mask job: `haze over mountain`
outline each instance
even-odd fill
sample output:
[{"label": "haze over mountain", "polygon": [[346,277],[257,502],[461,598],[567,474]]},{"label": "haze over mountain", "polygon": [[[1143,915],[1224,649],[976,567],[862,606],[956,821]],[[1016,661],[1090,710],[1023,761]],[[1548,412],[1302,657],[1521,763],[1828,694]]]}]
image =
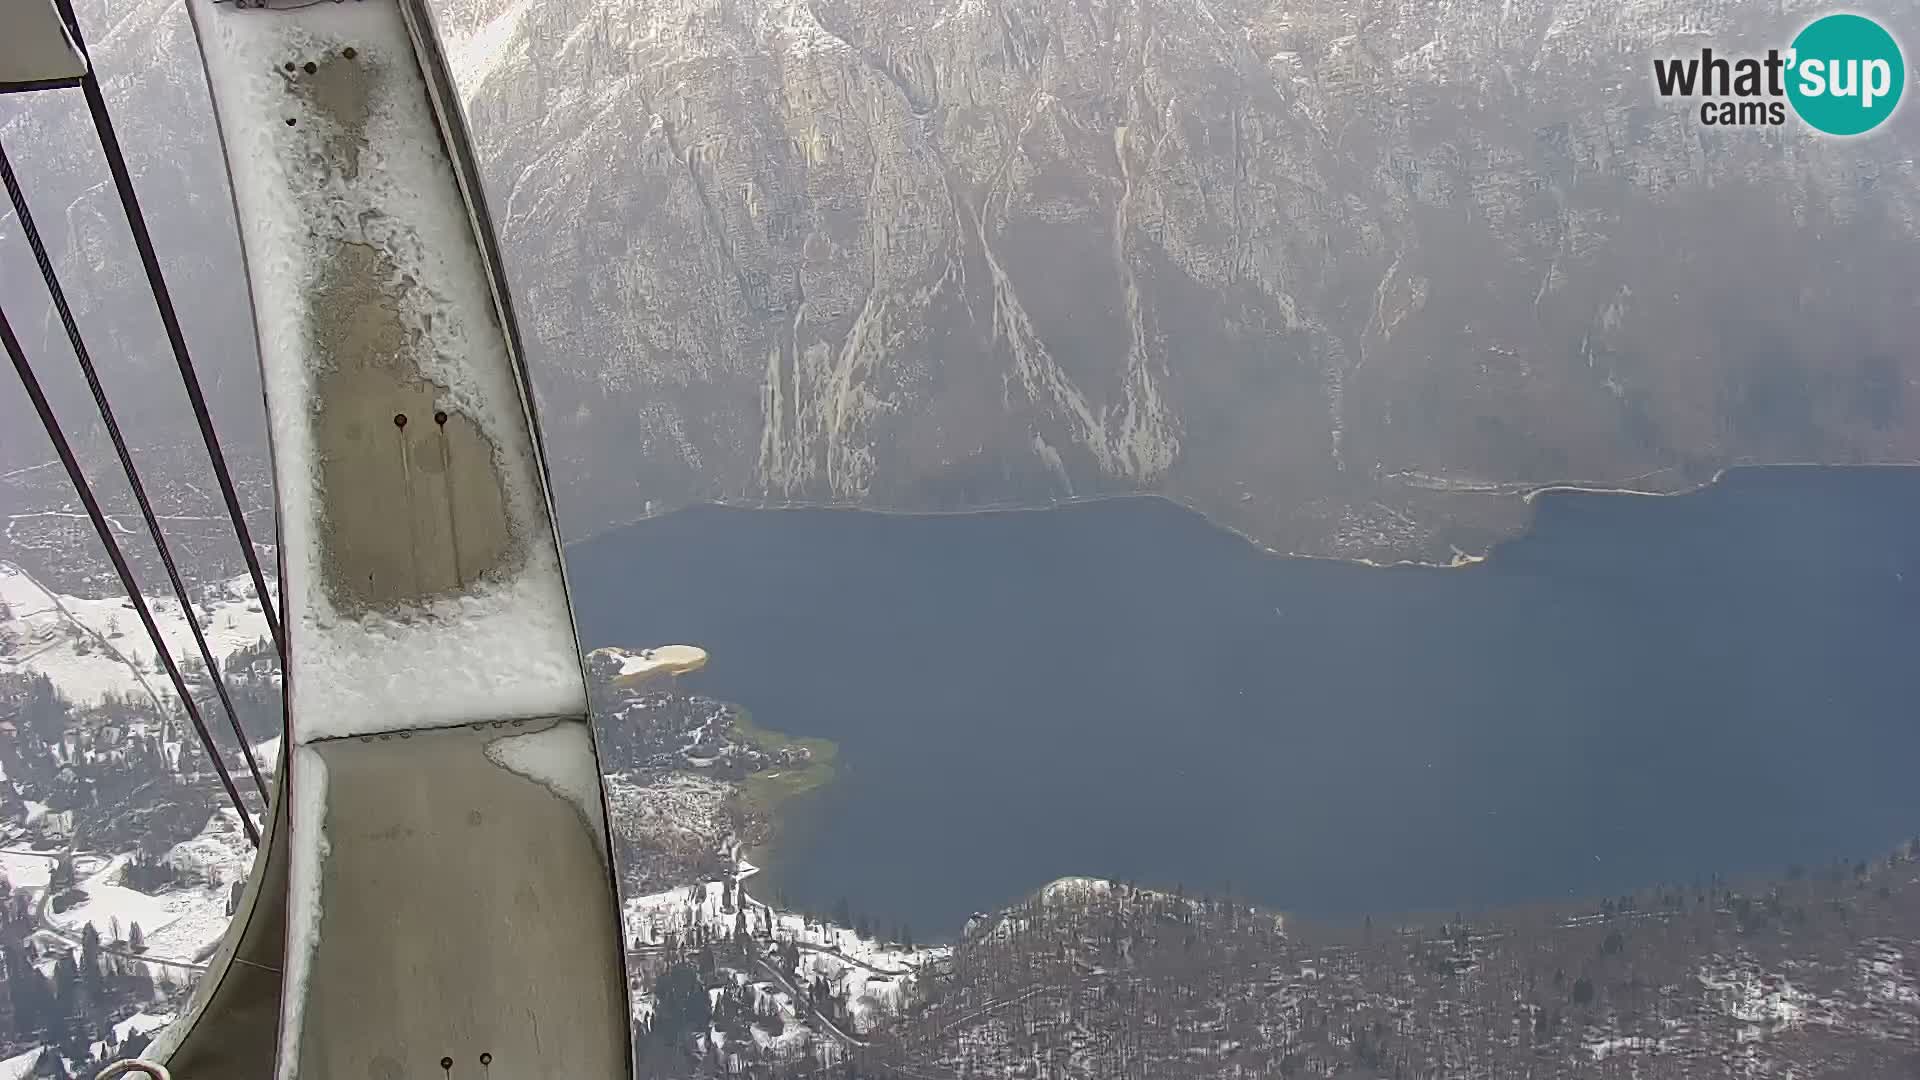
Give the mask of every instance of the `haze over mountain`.
[{"label": "haze over mountain", "polygon": [[[1821,139],[1801,127],[1716,130],[1653,92],[1653,57],[1782,48],[1822,6],[1734,0],[1448,2],[875,0],[452,0],[440,7],[511,262],[565,522],[573,534],[705,498],[943,510],[1122,491],[1164,492],[1282,551],[1387,559],[1479,550],[1526,520],[1517,490],[1554,481],[1682,488],[1732,461],[1895,461],[1920,457],[1914,410],[1919,119],[1910,105],[1868,139]],[[169,269],[234,438],[259,444],[250,332],[222,172],[190,31],[176,4],[147,0],[126,6],[82,5]],[[83,268],[113,286],[84,289],[85,325],[157,432],[179,430],[173,376],[78,107],[71,102],[4,103],[4,134],[75,289]],[[9,312],[44,306],[19,249],[7,242]],[[1915,12],[1881,4],[1893,32],[1920,41]],[[40,446],[8,439],[8,466],[40,461]],[[6,424],[32,423],[11,388],[0,401]],[[59,337],[49,317],[31,325],[30,345]]]}]

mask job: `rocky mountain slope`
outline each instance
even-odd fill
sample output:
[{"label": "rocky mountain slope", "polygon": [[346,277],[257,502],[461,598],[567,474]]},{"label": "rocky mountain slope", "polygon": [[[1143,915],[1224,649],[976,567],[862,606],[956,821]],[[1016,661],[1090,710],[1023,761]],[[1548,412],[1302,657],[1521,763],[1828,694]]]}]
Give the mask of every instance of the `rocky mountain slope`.
[{"label": "rocky mountain slope", "polygon": [[[1280,550],[1348,557],[1441,559],[1482,548],[1524,522],[1519,489],[1566,481],[1675,490],[1738,460],[1889,461],[1920,457],[1914,410],[1920,116],[1910,106],[1867,139],[1826,140],[1800,127],[1715,130],[1653,92],[1653,57],[1783,46],[1821,7],[1754,0],[1366,0],[649,0],[449,0],[441,8],[518,289],[566,521],[574,534],[694,500],[819,501],[905,509],[950,509],[1144,490],[1168,494]],[[115,72],[111,90],[192,293],[193,324],[225,372],[229,409],[248,420],[240,285],[209,121],[184,17],[160,0],[90,14]],[[36,160],[68,261],[102,264],[113,208],[80,177],[86,143],[72,113],[7,104],[4,139]],[[152,354],[134,320],[94,301],[128,358]],[[1880,4],[1893,30],[1920,41],[1915,12]]]}]

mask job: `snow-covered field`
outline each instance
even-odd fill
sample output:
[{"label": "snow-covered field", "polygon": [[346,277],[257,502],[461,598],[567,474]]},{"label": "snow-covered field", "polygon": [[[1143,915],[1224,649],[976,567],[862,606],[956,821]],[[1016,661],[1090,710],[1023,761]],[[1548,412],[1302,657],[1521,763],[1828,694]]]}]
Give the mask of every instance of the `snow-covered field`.
[{"label": "snow-covered field", "polygon": [[79,889],[87,894],[86,899],[62,912],[55,913],[49,910],[48,921],[56,930],[77,937],[89,923],[109,939],[124,937],[135,922],[144,928],[161,928],[175,920],[192,903],[191,899],[176,893],[151,895],[113,883],[118,881],[131,857],[123,855],[112,860],[101,870],[79,882]]},{"label": "snow-covered field", "polygon": [[[171,702],[173,691],[138,615],[126,597],[87,599],[53,593],[12,563],[0,562],[0,600],[10,609],[11,618],[0,625],[0,632],[15,641],[15,653],[0,660],[0,671],[43,673],[73,701],[93,704],[110,692]],[[201,591],[195,598],[209,646],[219,660],[269,635],[264,616],[251,596],[251,582],[244,576]],[[186,616],[164,587],[147,595],[151,611],[176,661],[199,655]]]},{"label": "snow-covered field", "polygon": [[[62,936],[77,940],[90,923],[110,946],[124,941],[138,922],[146,945],[144,957],[177,965],[201,963],[220,941],[228,925],[227,903],[233,883],[244,880],[251,867],[252,851],[239,827],[237,816],[229,809],[213,816],[203,833],[170,849],[164,861],[200,880],[152,895],[117,883],[131,855],[120,855],[85,873],[86,862],[76,866],[85,900],[59,913],[47,911],[47,924]],[[23,871],[34,871],[26,855],[5,855],[19,862]],[[46,887],[46,870],[40,868],[36,886]],[[13,880],[12,860],[4,864]],[[30,883],[16,880],[16,888]]]},{"label": "snow-covered field", "polygon": [[234,884],[243,882],[251,870],[254,853],[233,810],[221,809],[198,836],[173,846],[164,861],[198,878],[202,884],[179,889],[164,895],[190,897],[174,920],[146,934],[149,957],[201,963],[221,941],[230,920],[226,905]]},{"label": "snow-covered field", "polygon": [[[172,848],[164,858],[195,881],[151,895],[119,883],[130,856],[76,855],[74,872],[87,899],[62,912],[45,911],[46,928],[52,935],[76,941],[91,923],[110,947],[125,940],[135,922],[141,926],[147,957],[174,965],[197,964],[217,945],[227,926],[226,904],[232,884],[248,874],[253,854],[232,809],[215,814],[201,834]],[[0,562],[0,597],[11,613],[0,629],[16,644],[14,654],[0,661],[0,670],[45,674],[64,695],[78,703],[99,702],[108,692],[172,702],[173,691],[137,614],[123,597],[87,599],[51,592],[13,564]],[[239,577],[200,593],[202,629],[217,659],[254,644],[269,633],[246,577]],[[0,871],[15,888],[41,893],[47,888],[55,857],[18,847],[0,851]],[[175,658],[198,656],[186,618],[171,596],[151,595],[150,607]],[[277,740],[262,742],[264,769],[272,770]]]},{"label": "snow-covered field", "polygon": [[0,1061],[0,1080],[24,1080],[32,1075],[42,1052],[39,1048]]},{"label": "snow-covered field", "polygon": [[57,860],[53,853],[43,854],[20,849],[0,850],[0,872],[14,889],[44,889],[48,885],[52,868]]}]

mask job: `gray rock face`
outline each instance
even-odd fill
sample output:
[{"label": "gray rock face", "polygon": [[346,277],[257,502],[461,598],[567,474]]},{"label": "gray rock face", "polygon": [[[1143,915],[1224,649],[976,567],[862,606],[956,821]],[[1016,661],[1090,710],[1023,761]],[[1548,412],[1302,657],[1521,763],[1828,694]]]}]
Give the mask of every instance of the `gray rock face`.
[{"label": "gray rock face", "polygon": [[[1677,490],[1734,461],[1887,461],[1920,457],[1913,407],[1920,119],[1911,103],[1870,138],[1827,140],[1801,127],[1715,129],[1653,91],[1652,58],[1781,47],[1822,8],[1733,0],[1310,3],[1306,0],[648,0],[450,0],[443,12],[519,293],[564,515],[574,533],[698,499],[830,502],[903,509],[951,509],[1145,490],[1166,493],[1281,551],[1388,560],[1477,551],[1525,522],[1518,490],[1561,481]],[[218,174],[193,72],[164,116],[137,99],[121,105]],[[1920,41],[1920,18],[1908,10],[1887,18],[1894,33]]]}]

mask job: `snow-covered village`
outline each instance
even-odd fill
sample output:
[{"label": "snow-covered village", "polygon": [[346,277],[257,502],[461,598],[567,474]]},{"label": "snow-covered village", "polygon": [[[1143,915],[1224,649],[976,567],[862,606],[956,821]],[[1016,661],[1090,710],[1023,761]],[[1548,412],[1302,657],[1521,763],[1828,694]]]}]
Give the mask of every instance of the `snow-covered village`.
[{"label": "snow-covered village", "polygon": [[[14,564],[0,563],[0,884],[6,1009],[0,1011],[0,1077],[56,1075],[136,1052],[174,1016],[223,936],[254,851],[160,669],[153,646],[124,597],[81,597],[56,592]],[[279,670],[260,611],[233,586],[194,614],[218,657],[264,779],[278,759]],[[178,605],[155,602],[154,614],[172,651],[191,656],[190,634]],[[248,786],[244,802],[256,816],[265,803],[264,791]],[[204,665],[191,671],[191,687],[212,696]]]}]

